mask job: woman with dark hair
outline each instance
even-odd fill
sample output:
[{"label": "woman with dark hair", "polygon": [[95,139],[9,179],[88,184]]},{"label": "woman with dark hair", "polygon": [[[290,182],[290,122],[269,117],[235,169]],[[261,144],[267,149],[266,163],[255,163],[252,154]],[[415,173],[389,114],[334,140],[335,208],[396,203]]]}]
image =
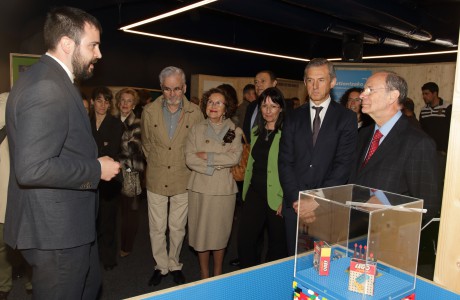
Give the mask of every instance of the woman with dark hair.
[{"label": "woman with dark hair", "polygon": [[257,126],[253,128],[251,140],[251,152],[247,166],[243,189],[243,205],[238,237],[238,251],[241,267],[251,267],[261,262],[258,252],[258,239],[263,233],[266,226],[268,233],[268,249],[266,261],[276,260],[287,256],[287,248],[284,221],[282,217],[282,205],[283,193],[279,179],[278,170],[278,161],[279,145],[286,107],[282,92],[275,87],[265,89],[258,99],[259,112],[263,118],[259,118]]},{"label": "woman with dark hair", "polygon": [[[139,103],[139,97],[137,91],[131,88],[123,88],[115,96],[118,109],[120,113],[120,118],[124,126],[124,131],[121,140],[121,147],[120,162],[125,174],[127,173],[138,178],[139,182],[142,181],[140,177],[144,170],[145,165],[145,161],[143,156],[141,138],[141,118],[136,114],[135,109]],[[132,250],[138,227],[139,221],[138,202],[138,195],[142,193],[142,189],[137,189],[134,196],[128,195],[122,191],[120,199],[121,205],[121,245],[120,256],[123,257],[129,255]]]},{"label": "woman with dark hair", "polygon": [[[112,270],[117,264],[117,247],[116,230],[118,206],[118,199],[121,189],[120,177],[116,177],[109,181],[101,181],[99,184],[99,206],[97,222],[99,253],[100,251],[100,258],[106,270]],[[91,102],[93,106],[93,110],[90,117],[92,132],[98,148],[98,157],[108,156],[118,161],[121,149],[121,138],[123,131],[123,126],[120,120],[111,115],[109,111],[112,101],[113,95],[110,89],[106,87],[98,87],[93,90]]]},{"label": "woman with dark hair", "polygon": [[358,130],[371,124],[373,124],[373,120],[369,115],[362,113],[361,99],[359,97],[363,90],[362,88],[352,87],[345,92],[340,99],[340,103],[347,108],[355,112],[357,116],[358,124]]},{"label": "woman with dark hair", "polygon": [[201,107],[206,119],[192,127],[187,139],[185,152],[187,165],[192,171],[187,187],[189,195],[188,214],[189,243],[198,253],[201,275],[202,279],[210,277],[209,264],[210,253],[213,253],[213,276],[222,274],[222,266],[225,250],[231,233],[237,189],[236,183],[229,169],[239,163],[242,152],[242,130],[236,127],[230,118],[234,115],[237,107],[236,101],[221,89],[213,88],[204,94],[201,103]]}]

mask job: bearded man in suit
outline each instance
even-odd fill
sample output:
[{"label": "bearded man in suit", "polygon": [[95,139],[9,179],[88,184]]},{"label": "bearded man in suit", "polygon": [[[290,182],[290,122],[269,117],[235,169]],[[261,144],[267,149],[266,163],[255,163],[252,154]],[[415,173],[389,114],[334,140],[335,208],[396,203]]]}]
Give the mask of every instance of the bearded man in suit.
[{"label": "bearded man in suit", "polygon": [[300,191],[345,184],[348,180],[357,139],[357,123],[356,114],[336,102],[331,100],[330,91],[336,84],[336,77],[334,66],[327,59],[317,58],[310,61],[304,70],[304,82],[307,88],[310,101],[293,111],[287,118],[283,126],[279,154],[279,175],[284,195],[283,204],[283,214],[285,222],[289,255],[294,255],[295,249],[297,222],[298,197]]},{"label": "bearded man in suit", "polygon": [[97,158],[97,148],[91,133],[91,127],[80,93],[74,85],[74,81],[88,78],[93,74],[94,64],[102,57],[99,49],[101,28],[96,18],[79,9],[67,7],[53,9],[47,16],[44,28],[44,36],[47,53],[18,79],[10,94],[6,112],[11,164],[4,238],[12,248],[18,248],[33,268],[33,287],[34,299],[96,299],[101,282],[96,236],[97,195],[96,190],[100,180],[110,180],[119,172],[120,164],[109,157]]}]

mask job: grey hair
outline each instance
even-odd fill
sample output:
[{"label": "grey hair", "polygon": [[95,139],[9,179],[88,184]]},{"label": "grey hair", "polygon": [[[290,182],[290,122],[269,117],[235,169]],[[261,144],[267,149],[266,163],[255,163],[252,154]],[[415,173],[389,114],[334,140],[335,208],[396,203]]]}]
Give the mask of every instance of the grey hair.
[{"label": "grey hair", "polygon": [[304,73],[304,79],[306,79],[305,77],[307,73],[308,69],[312,68],[313,67],[319,67],[325,65],[327,65],[331,81],[332,80],[337,77],[336,76],[335,68],[333,64],[331,62],[324,58],[314,58],[309,62],[305,68]]},{"label": "grey hair", "polygon": [[165,79],[166,78],[175,75],[180,75],[182,80],[183,84],[185,84],[186,80],[184,71],[181,69],[173,66],[169,66],[165,68],[160,72],[159,77],[160,84],[162,87]]},{"label": "grey hair", "polygon": [[385,83],[386,85],[387,91],[390,91],[395,90],[399,91],[398,103],[403,105],[405,101],[407,96],[408,87],[407,83],[405,79],[399,75],[391,71],[385,71],[386,75]]}]

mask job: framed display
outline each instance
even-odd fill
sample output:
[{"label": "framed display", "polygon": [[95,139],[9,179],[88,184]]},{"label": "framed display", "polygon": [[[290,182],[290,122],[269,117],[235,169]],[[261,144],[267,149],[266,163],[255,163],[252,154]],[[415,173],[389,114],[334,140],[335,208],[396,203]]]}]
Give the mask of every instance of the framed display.
[{"label": "framed display", "polygon": [[41,55],[30,54],[26,54],[10,53],[10,87],[12,87],[15,81],[20,77],[21,73],[25,72],[29,67],[39,60],[40,56]]}]

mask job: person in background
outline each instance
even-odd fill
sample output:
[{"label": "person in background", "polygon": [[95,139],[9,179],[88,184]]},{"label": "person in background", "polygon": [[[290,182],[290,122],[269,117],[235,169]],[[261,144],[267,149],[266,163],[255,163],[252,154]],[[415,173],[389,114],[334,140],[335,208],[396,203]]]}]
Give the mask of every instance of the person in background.
[{"label": "person in background", "polygon": [[[162,278],[170,271],[176,284],[185,284],[185,277],[182,271],[183,264],[179,260],[187,222],[188,200],[187,186],[191,172],[186,165],[184,152],[186,138],[190,132],[191,127],[203,120],[203,114],[198,106],[192,103],[184,96],[187,87],[184,73],[182,69],[172,66],[163,69],[159,76],[160,84],[163,94],[144,108],[141,121],[142,143],[143,151],[147,161],[146,179],[149,220],[149,225],[152,253],[156,263],[155,269],[148,283],[155,286],[161,283]],[[168,226],[169,232],[169,243],[166,241],[166,232]],[[169,245],[169,253],[166,245]]]},{"label": "person in background", "polygon": [[414,110],[415,105],[412,99],[408,97],[407,96],[406,100],[402,106],[402,110],[401,108],[402,113],[406,116],[411,124],[418,128],[421,128],[421,126],[415,115]]},{"label": "person in background", "polygon": [[243,196],[244,201],[238,235],[238,252],[241,268],[254,266],[261,262],[258,249],[258,240],[266,227],[268,234],[268,247],[266,261],[276,260],[287,256],[286,234],[282,212],[282,204],[283,194],[278,173],[278,163],[279,145],[285,113],[285,105],[283,95],[279,89],[272,87],[263,91],[259,98],[260,113],[262,117],[252,131],[251,146],[251,153],[249,158],[244,181]]},{"label": "person in background", "polygon": [[[12,249],[5,244],[3,236],[3,232],[7,202],[8,186],[10,170],[10,161],[8,145],[8,140],[6,134],[5,111],[7,99],[9,93],[1,93],[0,96],[0,300],[6,300],[11,289],[12,289],[13,271],[11,260],[10,261],[12,255],[19,256],[17,260],[23,261],[23,259],[20,253],[16,253],[17,251]],[[27,280],[25,286],[27,294],[32,294],[31,273],[31,269],[29,265],[25,266],[28,279]]]},{"label": "person in background", "polygon": [[90,114],[90,102],[87,97],[84,93],[81,93],[82,97],[83,104],[88,115]]},{"label": "person in background", "polygon": [[358,122],[358,132],[362,128],[374,123],[374,121],[366,114],[362,114],[362,109],[360,96],[362,89],[357,87],[353,87],[344,92],[340,100],[340,103],[349,109],[356,113],[357,118]]},{"label": "person in background", "polygon": [[294,97],[290,99],[293,101],[293,109],[297,109],[301,105],[300,100],[298,97]]},{"label": "person in background", "polygon": [[110,180],[119,173],[120,164],[109,157],[97,157],[97,147],[91,134],[91,126],[79,92],[74,84],[74,80],[82,80],[92,77],[96,62],[102,57],[99,47],[101,27],[97,19],[80,9],[68,7],[61,7],[51,10],[46,16],[44,28],[44,39],[47,52],[15,82],[8,99],[6,113],[7,130],[11,162],[7,209],[4,230],[4,240],[10,247],[18,249],[33,268],[33,299],[96,299],[101,285],[101,278],[96,237],[97,193],[96,188],[101,180]]},{"label": "person in background", "polygon": [[421,89],[424,102],[427,105],[421,109],[419,120],[422,130],[428,134],[436,143],[437,148],[438,176],[439,196],[442,200],[446,165],[450,127],[452,111],[452,107],[451,103],[439,97],[439,88],[437,84],[433,82],[428,82],[423,85]]},{"label": "person in background", "polygon": [[[124,88],[117,92],[115,98],[120,114],[120,118],[124,126],[124,130],[121,139],[121,152],[119,156],[121,167],[137,173],[138,176],[143,173],[145,166],[145,161],[143,156],[141,138],[141,120],[137,116],[134,111],[139,102],[138,92],[131,88]],[[121,228],[120,257],[126,257],[131,253],[136,236],[139,224],[139,215],[137,201],[137,196],[131,197],[123,194],[123,191],[120,195],[121,213]],[[143,190],[138,190],[138,196]]]},{"label": "person in background", "polygon": [[145,106],[146,105],[152,102],[152,97],[149,91],[145,89],[138,89],[136,91],[138,95],[139,100],[135,107],[134,108],[134,112],[136,115],[136,117],[140,119],[142,114],[143,109]]},{"label": "person in background", "polygon": [[[99,190],[99,207],[97,224],[100,258],[104,266],[105,270],[112,270],[117,264],[117,240],[116,236],[118,209],[118,201],[121,189],[121,179],[118,177],[109,181],[100,183],[98,188]],[[121,149],[121,139],[123,131],[123,125],[120,120],[111,115],[109,112],[112,101],[113,95],[110,89],[106,87],[97,87],[92,92],[92,98],[91,102],[94,107],[90,120],[93,136],[96,142],[98,150],[98,157],[107,156],[118,162]]]},{"label": "person in background", "polygon": [[187,186],[189,194],[189,211],[188,215],[189,243],[198,253],[201,275],[202,279],[210,277],[209,262],[211,251],[213,258],[213,277],[222,274],[222,268],[223,260],[232,227],[236,196],[238,190],[230,170],[232,166],[238,164],[242,151],[242,130],[236,127],[231,118],[237,109],[237,102],[222,89],[212,88],[203,95],[201,109],[206,116],[205,120],[193,126],[186,143],[186,165],[193,171]]},{"label": "person in background", "polygon": [[283,124],[283,133],[281,137],[279,153],[279,176],[283,190],[284,200],[283,215],[285,222],[288,247],[288,255],[294,255],[296,246],[298,197],[300,191],[344,184],[348,181],[358,134],[356,114],[336,102],[331,100],[330,91],[336,84],[336,74],[333,64],[324,58],[315,58],[310,61],[304,71],[304,80],[310,100],[308,105],[304,105],[293,111]]},{"label": "person in background", "polygon": [[254,102],[257,98],[255,91],[255,87],[254,84],[247,84],[243,89],[243,101],[239,105],[236,112],[234,117],[233,120],[237,127],[243,128],[244,120],[247,108],[250,103]]}]

